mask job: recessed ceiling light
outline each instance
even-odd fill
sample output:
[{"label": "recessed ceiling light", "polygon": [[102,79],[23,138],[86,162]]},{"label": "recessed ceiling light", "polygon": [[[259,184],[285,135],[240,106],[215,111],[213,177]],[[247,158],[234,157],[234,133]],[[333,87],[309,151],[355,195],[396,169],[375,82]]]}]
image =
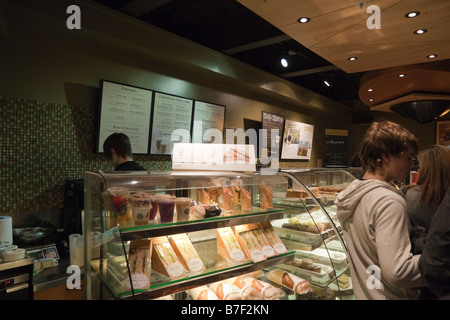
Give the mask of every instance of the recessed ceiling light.
[{"label": "recessed ceiling light", "polygon": [[401,73],[403,74],[398,74],[398,77],[401,78],[405,77],[407,75],[405,74]]},{"label": "recessed ceiling light", "polygon": [[287,59],[284,57],[283,58],[282,57],[280,61],[281,65],[285,68],[288,67],[289,64]]},{"label": "recessed ceiling light", "polygon": [[370,98],[369,101],[372,102],[375,100],[372,98]]},{"label": "recessed ceiling light", "polygon": [[324,80],[324,84],[329,87],[331,87],[331,84],[326,80]]},{"label": "recessed ceiling light", "polygon": [[418,11],[411,11],[413,12],[409,12],[406,14],[405,15],[406,18],[412,18],[416,17],[421,13]]},{"label": "recessed ceiling light", "polygon": [[431,54],[427,56],[427,58],[432,59],[437,57],[439,55],[435,54]]},{"label": "recessed ceiling light", "polygon": [[348,60],[350,61],[354,61],[358,59],[357,57],[349,57]]},{"label": "recessed ceiling light", "polygon": [[366,91],[371,92],[375,91],[373,90],[375,89],[370,88]]},{"label": "recessed ceiling light", "polygon": [[415,31],[414,30],[414,34],[420,35],[426,33],[427,31],[427,29],[419,29]]},{"label": "recessed ceiling light", "polygon": [[302,17],[297,20],[299,23],[306,23],[310,21],[311,19],[308,17]]}]

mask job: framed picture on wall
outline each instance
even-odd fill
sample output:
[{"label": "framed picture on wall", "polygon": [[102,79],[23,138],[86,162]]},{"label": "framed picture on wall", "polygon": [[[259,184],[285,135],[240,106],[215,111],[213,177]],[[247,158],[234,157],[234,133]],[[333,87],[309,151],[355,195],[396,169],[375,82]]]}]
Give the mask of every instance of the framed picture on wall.
[{"label": "framed picture on wall", "polygon": [[445,120],[441,121],[436,121],[436,144],[445,146],[450,147],[450,120]]}]

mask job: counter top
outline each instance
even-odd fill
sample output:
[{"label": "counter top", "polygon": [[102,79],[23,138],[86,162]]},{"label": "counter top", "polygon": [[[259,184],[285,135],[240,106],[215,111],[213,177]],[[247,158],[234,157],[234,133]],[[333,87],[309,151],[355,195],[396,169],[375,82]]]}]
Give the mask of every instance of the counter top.
[{"label": "counter top", "polygon": [[[33,276],[33,282],[34,292],[42,291],[48,289],[58,286],[65,285],[69,276],[71,276],[71,273],[67,273],[67,269],[70,265],[70,259],[58,259],[58,266],[47,268],[38,273]],[[83,268],[81,268],[81,277],[83,277]]]}]

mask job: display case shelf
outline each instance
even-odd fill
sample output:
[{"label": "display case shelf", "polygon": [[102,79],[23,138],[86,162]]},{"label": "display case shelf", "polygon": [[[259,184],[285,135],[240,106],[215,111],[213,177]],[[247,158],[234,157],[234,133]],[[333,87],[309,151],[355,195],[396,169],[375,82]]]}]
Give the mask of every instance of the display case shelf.
[{"label": "display case shelf", "polygon": [[265,269],[294,260],[295,251],[292,250],[286,253],[271,257],[263,261],[257,262],[247,261],[245,264],[233,265],[219,269],[212,268],[201,273],[193,274],[187,277],[166,282],[158,283],[151,285],[149,289],[141,290],[140,289],[132,291],[122,291],[118,290],[111,285],[111,281],[105,276],[105,272],[99,272],[99,261],[92,261],[91,270],[95,272],[115,299],[125,299],[134,297],[137,299],[153,299],[162,296],[182,292],[198,286],[218,281],[256,271]]},{"label": "display case shelf", "polygon": [[258,208],[254,208],[251,213],[247,214],[204,219],[195,221],[186,221],[174,223],[140,226],[120,229],[124,241],[155,237],[188,232],[234,226],[251,223],[256,223],[281,218],[283,217],[284,209],[280,208],[273,208],[269,210],[262,210]]}]

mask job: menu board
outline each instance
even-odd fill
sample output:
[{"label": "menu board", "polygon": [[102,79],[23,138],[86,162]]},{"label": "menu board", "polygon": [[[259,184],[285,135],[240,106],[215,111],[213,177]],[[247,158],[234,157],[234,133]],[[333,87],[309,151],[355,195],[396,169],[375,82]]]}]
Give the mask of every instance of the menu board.
[{"label": "menu board", "polygon": [[[264,157],[279,158],[279,151],[281,139],[281,135],[283,134],[283,130],[285,122],[285,116],[262,111],[262,129],[265,130],[267,137],[267,141],[265,146],[261,146],[262,148],[262,153],[261,157],[266,156]],[[267,148],[267,150],[263,149]]]},{"label": "menu board", "polygon": [[113,133],[118,132],[126,134],[130,140],[133,154],[147,154],[149,142],[151,113],[151,107],[153,91],[146,89],[136,87],[108,81],[101,80],[101,94],[98,137],[97,152],[103,153],[103,144],[107,137]]},{"label": "menu board", "polygon": [[311,156],[311,152],[313,139],[314,127],[313,125],[306,124],[299,122],[288,120],[286,120],[284,132],[281,159],[290,159],[309,160]]},{"label": "menu board", "polygon": [[339,129],[325,129],[325,167],[348,167],[347,145],[347,141],[348,131]]},{"label": "menu board", "polygon": [[[225,114],[225,106],[204,102],[199,101],[195,101],[194,112],[192,138],[192,143],[222,143],[223,137],[222,133],[224,128]],[[220,139],[220,141],[216,140]]]},{"label": "menu board", "polygon": [[189,143],[191,124],[193,109],[193,100],[163,93],[155,92],[153,108],[152,127],[152,134],[150,152],[152,154],[165,154],[170,155],[172,152],[174,142],[185,142]]}]

